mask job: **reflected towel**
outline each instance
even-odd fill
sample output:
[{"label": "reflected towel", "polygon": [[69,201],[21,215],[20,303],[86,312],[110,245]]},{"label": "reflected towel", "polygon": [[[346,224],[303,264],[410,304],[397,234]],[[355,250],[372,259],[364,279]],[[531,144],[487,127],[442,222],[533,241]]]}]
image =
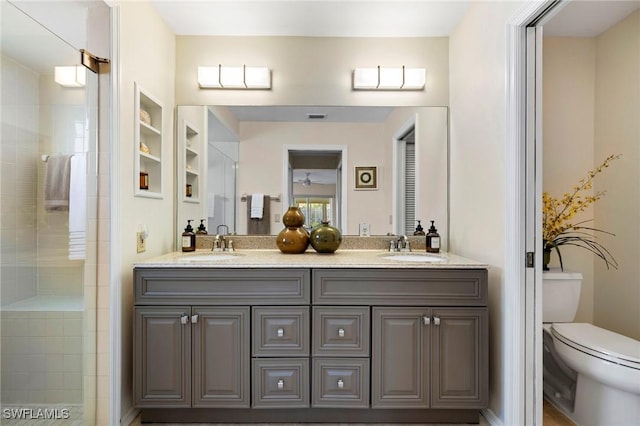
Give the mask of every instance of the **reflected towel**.
[{"label": "reflected towel", "polygon": [[250,219],[262,219],[264,212],[264,194],[259,193],[255,193],[251,195],[250,207]]},{"label": "reflected towel", "polygon": [[[270,235],[270,203],[268,202],[264,202],[263,213],[262,218],[259,219],[255,218],[251,218],[251,214],[252,196],[247,196],[247,235]],[[261,199],[265,200],[264,195]],[[267,197],[267,201],[270,199]]]},{"label": "reflected towel", "polygon": [[71,159],[72,155],[51,155],[46,162],[46,167],[44,187],[44,207],[46,211],[54,211],[59,210],[63,211],[68,210],[69,206],[70,173],[71,169]]},{"label": "reflected towel", "polygon": [[87,178],[86,167],[86,154],[82,153],[77,153],[71,158],[69,194],[69,259],[74,260],[84,260],[86,249],[87,198],[86,185]]}]

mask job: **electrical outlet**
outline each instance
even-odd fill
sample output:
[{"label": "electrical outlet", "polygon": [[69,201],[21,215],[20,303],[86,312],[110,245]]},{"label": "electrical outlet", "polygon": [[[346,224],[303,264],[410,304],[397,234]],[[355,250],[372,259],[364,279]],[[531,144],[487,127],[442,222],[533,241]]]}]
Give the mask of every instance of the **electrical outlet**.
[{"label": "electrical outlet", "polygon": [[146,241],[144,237],[143,236],[143,232],[137,232],[137,253],[145,252],[146,250]]},{"label": "electrical outlet", "polygon": [[280,214],[277,214],[277,212],[274,216],[274,221],[275,223],[279,223],[281,220]]}]

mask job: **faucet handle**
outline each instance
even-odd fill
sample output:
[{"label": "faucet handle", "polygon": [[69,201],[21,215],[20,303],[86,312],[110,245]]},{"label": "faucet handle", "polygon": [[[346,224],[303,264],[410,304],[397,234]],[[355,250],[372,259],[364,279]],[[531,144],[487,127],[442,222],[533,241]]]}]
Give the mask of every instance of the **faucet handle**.
[{"label": "faucet handle", "polygon": [[391,239],[390,244],[389,251],[392,252],[396,251],[396,241],[392,240]]},{"label": "faucet handle", "polygon": [[235,252],[234,244],[233,240],[228,240],[227,245],[227,251],[233,252],[234,250]]}]

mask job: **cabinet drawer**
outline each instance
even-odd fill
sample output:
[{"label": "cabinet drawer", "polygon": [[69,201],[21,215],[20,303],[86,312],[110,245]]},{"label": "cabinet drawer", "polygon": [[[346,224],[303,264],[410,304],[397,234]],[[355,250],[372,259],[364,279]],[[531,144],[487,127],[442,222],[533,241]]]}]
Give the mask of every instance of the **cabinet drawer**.
[{"label": "cabinet drawer", "polygon": [[253,359],[253,408],[276,408],[309,407],[309,358],[279,358],[277,359]]},{"label": "cabinet drawer", "polygon": [[404,306],[428,305],[433,306],[483,306],[487,304],[487,271],[483,269],[438,270],[432,269],[316,269],[312,271],[313,289],[312,304],[317,305],[369,305]]},{"label": "cabinet drawer", "polygon": [[309,356],[309,307],[255,307],[253,311],[252,321],[253,329],[253,356]]},{"label": "cabinet drawer", "polygon": [[369,355],[370,338],[369,333],[370,324],[369,307],[313,307],[313,320],[312,347],[314,356],[356,356],[365,357]]},{"label": "cabinet drawer", "polygon": [[136,305],[174,305],[178,304],[199,305],[293,305],[309,304],[310,296],[310,271],[306,269],[275,269],[271,268],[257,269],[176,268],[134,268],[134,279],[135,301]]},{"label": "cabinet drawer", "polygon": [[313,358],[312,397],[312,407],[357,408],[369,408],[369,360],[354,358]]}]

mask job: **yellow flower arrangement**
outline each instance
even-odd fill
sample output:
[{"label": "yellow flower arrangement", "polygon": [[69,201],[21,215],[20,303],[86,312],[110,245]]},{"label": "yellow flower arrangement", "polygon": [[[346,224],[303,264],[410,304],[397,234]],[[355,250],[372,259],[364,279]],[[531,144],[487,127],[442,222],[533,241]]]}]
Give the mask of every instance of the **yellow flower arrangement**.
[{"label": "yellow flower arrangement", "polygon": [[565,193],[560,199],[550,196],[547,192],[543,192],[543,247],[545,254],[544,269],[547,270],[548,260],[551,250],[555,250],[559,257],[561,268],[563,269],[562,258],[559,247],[563,245],[571,245],[587,249],[603,260],[607,267],[611,266],[617,269],[617,263],[609,251],[596,240],[592,232],[599,232],[611,235],[615,235],[608,232],[594,228],[581,226],[592,219],[590,219],[575,223],[571,221],[577,214],[585,210],[605,195],[605,191],[599,191],[592,195],[583,194],[592,189],[595,176],[602,172],[614,160],[620,158],[620,155],[609,155],[600,166],[592,170],[573,187],[572,192]]}]

